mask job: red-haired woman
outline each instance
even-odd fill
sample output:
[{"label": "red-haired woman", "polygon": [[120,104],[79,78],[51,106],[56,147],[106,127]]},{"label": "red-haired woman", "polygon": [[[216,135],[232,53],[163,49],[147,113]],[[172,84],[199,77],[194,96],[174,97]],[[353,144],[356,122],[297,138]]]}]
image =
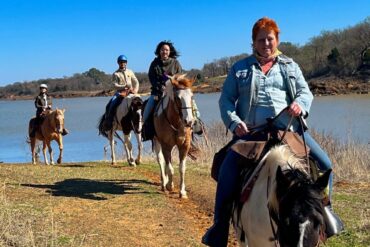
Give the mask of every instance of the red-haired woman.
[{"label": "red-haired woman", "polygon": [[[302,116],[307,119],[313,97],[298,65],[290,58],[282,54],[278,49],[280,31],[275,21],[269,18],[265,17],[258,20],[254,25],[252,31],[252,40],[253,54],[248,57],[237,62],[233,65],[224,83],[219,102],[219,107],[224,124],[234,135],[235,139],[250,140],[249,127],[267,123],[265,119],[274,117],[285,108],[289,107],[287,112],[277,119],[275,126],[279,129],[285,129],[291,116]],[[239,190],[239,184],[238,180],[240,171],[237,161],[240,157],[235,151],[229,150],[219,172],[215,203],[214,224],[203,237],[202,242],[209,246],[227,246],[229,225],[233,201]],[[328,156],[308,133],[304,132],[297,121],[291,125],[291,130],[305,136],[306,143],[311,149],[310,154],[318,161],[320,170],[325,171],[332,168],[331,162]],[[331,195],[332,177],[329,184]]]}]

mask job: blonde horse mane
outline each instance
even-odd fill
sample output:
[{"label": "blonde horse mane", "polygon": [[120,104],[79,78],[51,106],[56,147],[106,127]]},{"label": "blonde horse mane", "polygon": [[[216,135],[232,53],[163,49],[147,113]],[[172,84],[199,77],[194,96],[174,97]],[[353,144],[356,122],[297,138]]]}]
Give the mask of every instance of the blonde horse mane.
[{"label": "blonde horse mane", "polygon": [[[276,183],[275,179],[278,166],[280,166],[283,171],[293,169],[297,169],[307,174],[307,165],[305,162],[305,160],[298,157],[290,150],[289,146],[285,145],[280,145],[272,148],[269,153],[266,159],[265,169],[269,169],[269,175],[273,183],[270,191],[275,191],[276,187]],[[270,193],[268,201],[271,208],[276,209],[278,208],[278,202],[275,193]]]}]

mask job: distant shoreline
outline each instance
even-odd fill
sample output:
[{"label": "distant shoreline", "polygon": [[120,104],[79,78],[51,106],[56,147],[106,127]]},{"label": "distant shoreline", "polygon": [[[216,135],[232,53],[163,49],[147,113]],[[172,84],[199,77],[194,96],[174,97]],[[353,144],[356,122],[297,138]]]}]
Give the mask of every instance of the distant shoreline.
[{"label": "distant shoreline", "polygon": [[[366,82],[356,77],[345,77],[341,78],[328,76],[330,77],[320,77],[308,80],[309,85],[312,92],[315,96],[328,96],[356,94],[370,94],[370,82]],[[111,90],[100,90],[96,91],[77,91],[55,92],[51,92],[50,95],[54,98],[65,98],[88,97],[97,97],[112,96],[115,92]],[[222,86],[226,76],[221,76],[210,79],[206,79],[201,85],[195,85],[193,88],[193,92],[203,94],[221,92]],[[30,100],[35,98],[35,95],[20,96],[14,95],[6,95],[8,96],[1,97],[0,100]],[[149,95],[150,92],[140,92],[140,95]]]}]

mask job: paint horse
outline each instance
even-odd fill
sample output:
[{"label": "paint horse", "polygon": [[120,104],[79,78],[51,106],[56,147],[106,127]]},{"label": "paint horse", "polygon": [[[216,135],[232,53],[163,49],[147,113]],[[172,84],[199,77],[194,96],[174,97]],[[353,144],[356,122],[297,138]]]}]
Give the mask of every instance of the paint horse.
[{"label": "paint horse", "polygon": [[237,237],[241,246],[258,247],[274,247],[278,246],[285,247],[314,247],[320,245],[320,239],[325,239],[322,234],[325,230],[324,216],[323,197],[324,191],[328,183],[331,170],[326,172],[313,183],[307,171],[306,163],[295,156],[286,145],[281,146],[277,146],[270,150],[260,162],[263,165],[256,180],[250,195],[248,201],[242,205],[241,211],[235,212],[233,218],[234,222],[234,227],[237,233]]},{"label": "paint horse", "polygon": [[[143,103],[142,99],[138,95],[130,94],[124,98],[117,108],[115,116],[113,122],[113,126],[111,130],[105,130],[103,126],[105,118],[105,113],[101,118],[98,125],[99,133],[108,139],[110,144],[111,149],[111,153],[112,165],[116,165],[115,149],[115,145],[114,136],[121,140],[123,142],[125,151],[127,156],[127,161],[129,165],[134,166],[141,163],[142,148],[143,148],[141,135],[142,127],[142,109]],[[132,130],[134,132],[136,137],[138,149],[138,154],[135,160],[132,151],[133,149],[131,141],[131,134]],[[123,141],[117,132],[117,130],[121,130],[124,135]]]},{"label": "paint horse", "polygon": [[[53,151],[51,145],[51,141],[54,140],[58,143],[59,149],[59,156],[56,163],[60,164],[62,162],[63,150],[63,141],[62,134],[64,126],[64,115],[65,109],[58,109],[51,111],[45,112],[43,121],[38,129],[37,129],[34,137],[29,136],[30,140],[31,149],[32,155],[32,164],[36,164],[36,144],[37,140],[41,140],[43,143],[43,153],[45,164],[49,166],[49,162],[46,155],[46,147],[48,148],[50,160],[50,164],[54,165],[53,155]],[[34,126],[35,116],[29,122],[29,135],[31,134],[32,126]]]},{"label": "paint horse", "polygon": [[154,125],[156,134],[153,140],[154,142],[154,148],[160,168],[161,182],[162,191],[171,191],[174,189],[173,180],[173,176],[174,170],[172,164],[172,154],[175,147],[177,147],[179,156],[180,189],[179,193],[181,198],[187,198],[187,193],[185,187],[186,158],[190,148],[191,144],[192,127],[194,120],[192,109],[192,98],[193,94],[191,89],[194,79],[187,78],[183,75],[176,74],[166,82],[164,97],[158,103],[154,116]]}]

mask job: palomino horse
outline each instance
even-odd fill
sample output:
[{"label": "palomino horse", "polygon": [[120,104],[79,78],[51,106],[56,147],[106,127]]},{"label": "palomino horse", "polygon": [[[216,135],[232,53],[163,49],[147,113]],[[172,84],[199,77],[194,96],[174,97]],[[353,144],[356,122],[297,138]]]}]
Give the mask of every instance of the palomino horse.
[{"label": "palomino horse", "polygon": [[[32,154],[32,163],[36,165],[36,153],[35,149],[37,140],[41,140],[43,143],[43,152],[45,164],[49,166],[49,163],[46,154],[46,147],[48,147],[50,159],[50,164],[54,165],[53,155],[53,151],[51,145],[51,141],[54,140],[58,143],[60,152],[57,162],[59,165],[62,161],[63,149],[63,145],[62,134],[64,126],[64,115],[65,109],[57,109],[53,111],[48,111],[45,113],[45,117],[40,127],[36,132],[35,137],[30,137],[31,150]],[[29,135],[35,119],[35,118],[32,118],[29,123]]]},{"label": "palomino horse", "polygon": [[192,124],[194,120],[192,110],[192,92],[191,88],[194,81],[185,77],[185,75],[175,75],[166,82],[165,96],[162,99],[158,104],[156,111],[154,114],[154,124],[156,135],[154,138],[154,147],[157,157],[157,161],[160,165],[161,181],[161,186],[163,191],[167,190],[172,191],[173,189],[173,176],[174,170],[171,163],[172,161],[172,152],[175,146],[177,146],[179,153],[180,193],[180,198],[187,198],[187,194],[185,188],[185,182],[184,182],[186,166],[186,157],[191,145]]},{"label": "palomino horse", "polygon": [[287,146],[277,146],[268,152],[264,158],[259,162],[263,165],[253,188],[247,203],[244,203],[239,213],[234,212],[234,226],[241,246],[258,247],[274,247],[278,246],[285,247],[312,247],[319,246],[320,240],[324,231],[324,212],[322,200],[324,191],[328,183],[331,170],[329,170],[320,177],[314,183],[310,178],[306,171],[305,163],[295,157]]},{"label": "palomino horse", "polygon": [[[111,149],[111,153],[112,165],[116,165],[115,149],[114,146],[115,146],[114,135],[118,138],[123,142],[125,149],[129,165],[134,166],[141,163],[142,146],[141,130],[142,132],[142,114],[141,114],[143,103],[142,99],[136,95],[130,94],[124,98],[118,107],[117,106],[116,114],[113,121],[113,128],[108,131],[104,130],[103,123],[105,118],[105,114],[101,117],[98,128],[99,129],[99,133],[108,139],[110,144]],[[132,151],[131,135],[131,131],[134,131],[136,137],[138,148],[138,154],[136,159],[134,159]],[[117,130],[122,130],[124,134],[124,140],[118,135]]]}]

